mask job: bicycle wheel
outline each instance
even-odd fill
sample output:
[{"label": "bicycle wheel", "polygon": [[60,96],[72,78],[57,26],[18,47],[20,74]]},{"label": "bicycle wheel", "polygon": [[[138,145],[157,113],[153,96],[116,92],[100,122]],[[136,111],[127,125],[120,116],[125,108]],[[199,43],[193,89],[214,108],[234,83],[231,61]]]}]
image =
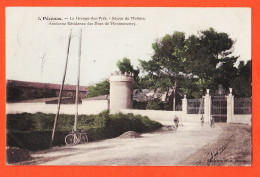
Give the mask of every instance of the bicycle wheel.
[{"label": "bicycle wheel", "polygon": [[65,143],[68,145],[74,145],[75,144],[74,139],[74,135],[72,134],[70,134],[66,136],[65,139]]},{"label": "bicycle wheel", "polygon": [[80,143],[88,143],[88,139],[87,134],[82,134],[81,136]]}]

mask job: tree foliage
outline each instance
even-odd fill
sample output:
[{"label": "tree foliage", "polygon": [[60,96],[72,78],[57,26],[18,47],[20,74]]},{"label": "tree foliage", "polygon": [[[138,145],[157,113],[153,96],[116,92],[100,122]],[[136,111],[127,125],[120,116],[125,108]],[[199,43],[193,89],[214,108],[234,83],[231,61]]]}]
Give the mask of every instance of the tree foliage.
[{"label": "tree foliage", "polygon": [[[239,88],[240,83],[248,77],[251,77],[250,63],[245,65],[241,64],[240,69],[235,67],[238,57],[233,55],[233,50],[234,40],[231,39],[227,33],[220,32],[216,32],[212,27],[207,30],[199,31],[198,35],[193,35],[186,37],[183,32],[175,32],[171,35],[167,34],[161,39],[155,41],[152,46],[154,53],[150,60],[146,61],[140,60],[140,64],[142,68],[147,74],[144,78],[147,87],[149,85],[154,88],[162,88],[165,90],[172,88],[174,97],[177,89],[189,97],[193,97],[198,98],[205,94],[206,89],[211,89],[212,93],[216,90],[218,85],[221,84],[226,91],[230,87],[235,87]],[[247,87],[245,88],[240,88],[244,91],[239,91],[235,89],[237,95],[251,95],[250,91],[251,87]],[[249,78],[247,85],[251,85],[251,81]]]},{"label": "tree foliage", "polygon": [[149,110],[162,110],[163,108],[163,103],[162,103],[158,100],[152,100],[148,101],[148,102],[146,106],[146,109]]},{"label": "tree foliage", "polygon": [[119,70],[123,73],[133,73],[134,77],[134,89],[136,89],[141,88],[140,84],[139,81],[140,83],[139,72],[140,72],[139,69],[134,69],[133,65],[131,64],[131,60],[125,57],[125,58],[122,59],[122,61],[118,60],[117,62],[117,66]]},{"label": "tree foliage", "polygon": [[133,73],[134,69],[131,63],[130,59],[126,58],[123,58],[122,61],[118,60],[116,64],[117,64],[117,66],[122,73]]},{"label": "tree foliage", "polygon": [[252,61],[250,60],[245,63],[244,61],[240,61],[240,62],[238,66],[237,73],[236,77],[232,80],[231,81],[231,87],[232,87],[234,91],[234,95],[238,97],[251,97],[252,95]]},{"label": "tree foliage", "polygon": [[[229,86],[233,88],[235,96],[242,97],[250,97],[252,93],[251,88],[252,79],[251,72],[251,61],[246,62],[240,62],[239,67],[234,67],[238,57],[233,55],[233,48],[235,41],[231,39],[227,33],[217,32],[212,28],[201,31],[196,35],[185,36],[185,33],[176,31],[171,35],[167,34],[162,38],[157,40],[151,45],[154,52],[150,60],[139,60],[141,67],[145,74],[144,76],[140,77],[139,74],[139,69],[134,69],[130,59],[124,58],[116,63],[118,68],[122,73],[134,73],[134,88],[137,89],[145,88],[150,89],[155,89],[160,88],[161,91],[167,91],[172,90],[173,100],[173,108],[175,108],[175,98],[177,93],[181,93],[180,95],[186,95],[190,98],[199,98],[205,94],[206,89],[210,89],[213,94],[219,85],[223,85],[224,90],[228,91]],[[88,97],[90,97],[107,94],[109,93],[109,81],[107,80],[88,87],[89,92]]]},{"label": "tree foliage", "polygon": [[94,97],[98,96],[103,95],[109,94],[110,84],[108,80],[105,80],[103,81],[93,85],[88,86],[88,91],[87,98]]},{"label": "tree foliage", "polygon": [[[183,72],[185,68],[186,59],[184,54],[185,40],[185,34],[181,32],[174,32],[173,35],[166,34],[161,40],[157,40],[156,42],[151,45],[154,51],[154,55],[152,56],[151,60],[147,61],[140,60],[140,64],[144,71],[148,72],[148,74],[153,81],[155,88],[162,88],[162,90],[169,90],[171,87],[173,91],[173,97],[175,98],[176,91],[179,81],[186,75]],[[175,110],[175,99],[173,99],[173,110]]]},{"label": "tree foliage", "polygon": [[[232,56],[234,41],[225,33],[220,33],[216,32],[212,27],[210,29],[200,32],[198,36],[192,35],[186,39],[185,44],[185,50],[186,48],[185,54],[187,61],[186,68],[186,72],[193,73],[191,74],[198,77],[198,82],[195,82],[197,87],[199,88],[200,92],[205,92],[205,89],[209,88],[214,91],[217,87],[220,81],[224,84],[229,83],[225,81],[232,79],[233,74],[228,75],[235,70],[234,65],[238,57]],[[227,84],[225,88],[229,88]],[[223,74],[223,71],[228,73]],[[226,77],[223,81],[223,76]]]}]

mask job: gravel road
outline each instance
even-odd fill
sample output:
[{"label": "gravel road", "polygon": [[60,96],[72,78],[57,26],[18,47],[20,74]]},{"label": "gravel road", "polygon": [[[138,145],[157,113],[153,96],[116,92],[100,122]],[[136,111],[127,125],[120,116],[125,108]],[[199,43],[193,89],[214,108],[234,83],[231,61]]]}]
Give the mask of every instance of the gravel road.
[{"label": "gravel road", "polygon": [[176,132],[172,131],[157,131],[157,132],[141,134],[141,138],[126,138],[124,139],[116,138],[95,142],[73,146],[58,147],[48,151],[42,151],[32,154],[33,160],[28,164],[33,165],[88,165],[95,166],[99,165],[106,166],[170,166],[177,166],[182,161],[199,150],[208,143],[211,142],[221,134],[222,128],[218,126],[212,128],[207,124],[201,127],[200,123],[183,122]]}]

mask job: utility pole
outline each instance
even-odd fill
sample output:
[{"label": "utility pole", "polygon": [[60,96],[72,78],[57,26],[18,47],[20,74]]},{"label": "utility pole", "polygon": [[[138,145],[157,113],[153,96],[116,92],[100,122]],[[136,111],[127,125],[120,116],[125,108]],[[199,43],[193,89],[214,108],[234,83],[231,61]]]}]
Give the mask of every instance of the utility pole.
[{"label": "utility pole", "polygon": [[71,31],[70,29],[70,35],[68,43],[67,54],[66,60],[64,73],[63,76],[62,84],[60,88],[58,103],[57,113],[55,117],[53,129],[52,134],[50,145],[50,149],[52,148],[55,134],[57,123],[57,121],[59,117],[60,106],[62,95],[62,93],[64,85],[66,73],[68,61],[69,53],[71,38],[72,29]]},{"label": "utility pole", "polygon": [[[80,74],[80,67],[81,55],[81,51],[82,35],[82,30],[81,28],[80,34],[79,47],[79,51],[78,56],[79,54],[78,69],[77,81],[76,92],[75,104],[76,109],[74,123],[74,131],[77,131],[77,127],[78,115],[78,102],[79,90]],[[76,138],[75,136],[74,138]]]}]

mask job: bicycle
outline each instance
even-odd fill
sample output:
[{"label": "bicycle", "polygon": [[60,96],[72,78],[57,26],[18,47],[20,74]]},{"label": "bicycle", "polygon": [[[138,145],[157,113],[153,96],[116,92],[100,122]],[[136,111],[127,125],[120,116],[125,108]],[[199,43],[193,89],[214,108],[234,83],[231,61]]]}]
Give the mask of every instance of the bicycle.
[{"label": "bicycle", "polygon": [[72,132],[68,132],[70,133],[65,137],[65,141],[66,145],[75,145],[81,143],[86,143],[88,142],[88,138],[86,132],[85,132],[81,130],[76,131],[72,130]]}]

